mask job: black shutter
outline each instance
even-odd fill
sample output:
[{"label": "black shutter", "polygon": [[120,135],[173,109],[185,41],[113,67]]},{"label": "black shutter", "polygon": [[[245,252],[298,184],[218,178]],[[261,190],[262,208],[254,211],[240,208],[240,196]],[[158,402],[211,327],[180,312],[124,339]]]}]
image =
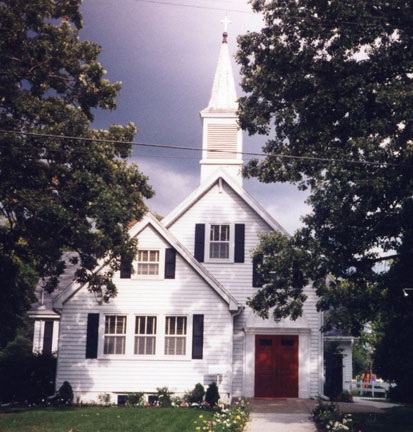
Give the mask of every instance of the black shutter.
[{"label": "black shutter", "polygon": [[193,332],[192,355],[192,359],[203,359],[203,342],[204,320],[204,315],[198,315],[194,314],[193,317]]},{"label": "black shutter", "polygon": [[43,340],[43,353],[51,353],[52,351],[53,330],[53,324],[54,324],[52,320],[46,320],[45,322]]},{"label": "black shutter", "polygon": [[128,257],[123,257],[121,258],[120,273],[120,278],[131,278],[132,266],[132,260]]},{"label": "black shutter", "polygon": [[255,257],[253,260],[253,279],[252,283],[253,287],[262,287],[263,285],[263,280],[261,274],[258,273],[257,268],[263,262],[262,257]]},{"label": "black shutter", "polygon": [[174,279],[175,277],[176,256],[176,250],[173,248],[169,248],[165,249],[165,279]]},{"label": "black shutter", "polygon": [[205,224],[196,224],[195,227],[195,248],[194,255],[196,259],[200,262],[204,262],[205,237]]},{"label": "black shutter", "polygon": [[244,261],[244,255],[245,233],[245,225],[243,224],[235,224],[235,245],[234,258],[234,262],[239,263],[243,263]]},{"label": "black shutter", "polygon": [[99,313],[88,313],[87,329],[86,352],[86,358],[97,358],[98,344],[98,339],[99,317]]}]

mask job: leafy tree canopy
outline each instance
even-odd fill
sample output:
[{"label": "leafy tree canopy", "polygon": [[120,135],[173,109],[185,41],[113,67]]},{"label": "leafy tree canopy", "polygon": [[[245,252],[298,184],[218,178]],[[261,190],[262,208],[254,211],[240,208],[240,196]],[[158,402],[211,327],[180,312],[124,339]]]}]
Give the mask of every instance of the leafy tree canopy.
[{"label": "leafy tree canopy", "polygon": [[[0,233],[0,307],[1,347],[13,337],[21,316],[33,300],[33,289],[39,277],[44,279],[45,290],[52,291],[58,283],[58,277],[64,270],[62,251],[70,250],[78,252],[80,266],[76,276],[80,282],[89,282],[90,289],[106,300],[115,295],[116,289],[112,281],[113,272],[118,269],[121,255],[134,252],[136,246],[127,233],[127,225],[131,220],[141,218],[146,209],[142,199],[151,197],[152,191],[137,166],[128,164],[126,159],[131,153],[131,146],[120,142],[131,141],[136,131],[132,122],[126,126],[112,126],[105,130],[91,130],[94,108],[115,109],[115,97],[120,89],[120,83],[111,84],[104,76],[106,72],[97,60],[100,49],[98,45],[89,41],[79,42],[78,31],[83,26],[79,8],[81,0],[5,0],[0,3],[0,207],[1,214]],[[98,263],[110,260],[112,264],[107,272],[97,275],[93,271]],[[88,138],[89,140],[59,139],[50,135]]]},{"label": "leafy tree canopy", "polygon": [[[263,150],[268,155],[262,160],[253,160],[246,165],[245,174],[266,182],[291,182],[308,191],[312,212],[304,218],[304,227],[290,239],[272,235],[263,239],[255,254],[263,257],[263,276],[267,283],[251,302],[252,306],[264,316],[273,313],[275,317],[297,315],[303,301],[302,290],[307,280],[312,280],[319,296],[318,308],[331,311],[325,327],[337,326],[357,335],[365,321],[374,319],[378,312],[387,310],[408,320],[413,318],[403,305],[402,288],[413,286],[413,58],[413,2],[405,0],[252,0],[253,8],[264,16],[264,26],[260,32],[249,33],[240,37],[237,59],[241,66],[242,87],[247,96],[240,98],[240,125],[250,133],[267,135],[268,139]],[[305,275],[299,278],[293,278],[298,265]],[[387,320],[390,314],[382,313],[380,319]],[[297,256],[296,248],[306,251]],[[282,268],[281,278],[276,273]]]}]

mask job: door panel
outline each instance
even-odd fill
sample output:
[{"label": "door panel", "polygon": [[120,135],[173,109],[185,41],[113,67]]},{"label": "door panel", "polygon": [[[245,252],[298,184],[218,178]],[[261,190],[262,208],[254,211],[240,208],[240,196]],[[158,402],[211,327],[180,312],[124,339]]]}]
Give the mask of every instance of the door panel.
[{"label": "door panel", "polygon": [[298,336],[294,335],[290,336],[276,335],[257,335],[255,343],[255,397],[298,397]]}]

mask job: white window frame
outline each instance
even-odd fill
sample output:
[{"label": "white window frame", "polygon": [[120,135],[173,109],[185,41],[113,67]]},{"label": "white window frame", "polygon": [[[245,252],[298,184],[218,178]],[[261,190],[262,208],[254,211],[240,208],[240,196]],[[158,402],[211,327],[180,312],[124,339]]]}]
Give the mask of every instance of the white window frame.
[{"label": "white window frame", "polygon": [[[156,357],[159,353],[158,352],[159,346],[158,348],[159,342],[159,317],[155,314],[151,314],[139,314],[134,316],[133,354],[138,357],[145,358],[152,358]],[[141,337],[146,339],[149,338],[154,338],[154,342],[155,354],[149,354],[145,353],[141,354],[135,352],[136,346],[136,338]],[[136,333],[136,323],[138,318],[145,318],[145,333]],[[147,328],[147,318],[155,318],[155,332],[151,334],[146,334]],[[146,340],[145,342],[145,349],[146,347]]]},{"label": "white window frame", "polygon": [[[184,358],[188,358],[190,354],[190,349],[188,341],[189,341],[189,317],[186,315],[170,313],[171,314],[165,314],[164,317],[163,328],[164,332],[163,337],[163,347],[162,354],[164,358],[177,359]],[[167,334],[166,329],[167,318],[185,318],[185,335]],[[166,338],[177,338],[185,340],[185,354],[165,354],[166,346]],[[175,326],[177,326],[177,320]]]},{"label": "white window frame", "polygon": [[[128,322],[130,321],[127,314],[112,313],[108,313],[103,315],[103,321],[102,325],[103,329],[102,348],[102,355],[105,357],[109,357],[111,358],[116,357],[123,358],[127,355],[128,343]],[[106,319],[111,317],[123,317],[126,319],[125,324],[125,333],[106,333]],[[124,353],[105,353],[105,342],[107,337],[124,337]]]},{"label": "white window frame", "polygon": [[[138,251],[135,262],[135,272],[132,276],[132,278],[143,279],[164,279],[164,261],[165,249],[151,248],[140,247]],[[158,274],[151,275],[147,274],[147,275],[138,273],[139,265],[140,261],[139,260],[139,251],[158,252],[159,256],[159,261],[157,262],[158,266]],[[149,260],[147,263],[150,264]]]},{"label": "white window frame", "polygon": [[[205,251],[204,249],[205,262],[214,263],[234,263],[234,254],[235,232],[235,225],[230,222],[225,222],[219,221],[221,222],[211,222],[206,224],[205,241]],[[210,238],[211,232],[211,227],[215,225],[221,225],[219,226],[225,225],[229,226],[229,253],[228,258],[211,258],[210,253],[210,248],[211,242]]]},{"label": "white window frame", "polygon": [[[99,326],[98,355],[98,359],[107,360],[114,359],[123,360],[146,361],[191,361],[192,357],[192,315],[188,314],[181,310],[169,312],[170,311],[157,311],[155,314],[152,310],[133,313],[130,312],[122,313],[112,309],[100,313]],[[157,321],[156,328],[155,355],[134,354],[135,342],[135,325],[137,316],[150,316],[156,317]],[[122,316],[126,317],[126,328],[125,341],[125,354],[104,354],[105,326],[107,316]],[[165,337],[167,337],[165,330],[166,322],[167,317],[186,317],[186,355],[171,355],[165,354]]]}]

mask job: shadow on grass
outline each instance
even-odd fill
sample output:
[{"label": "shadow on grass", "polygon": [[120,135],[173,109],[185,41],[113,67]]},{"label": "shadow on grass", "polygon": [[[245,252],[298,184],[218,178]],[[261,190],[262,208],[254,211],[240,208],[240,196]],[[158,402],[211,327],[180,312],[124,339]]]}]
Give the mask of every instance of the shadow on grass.
[{"label": "shadow on grass", "polygon": [[356,430],[360,430],[364,432],[413,432],[413,406],[409,406],[397,407],[386,409],[381,413],[353,413],[354,424],[356,425]]}]

